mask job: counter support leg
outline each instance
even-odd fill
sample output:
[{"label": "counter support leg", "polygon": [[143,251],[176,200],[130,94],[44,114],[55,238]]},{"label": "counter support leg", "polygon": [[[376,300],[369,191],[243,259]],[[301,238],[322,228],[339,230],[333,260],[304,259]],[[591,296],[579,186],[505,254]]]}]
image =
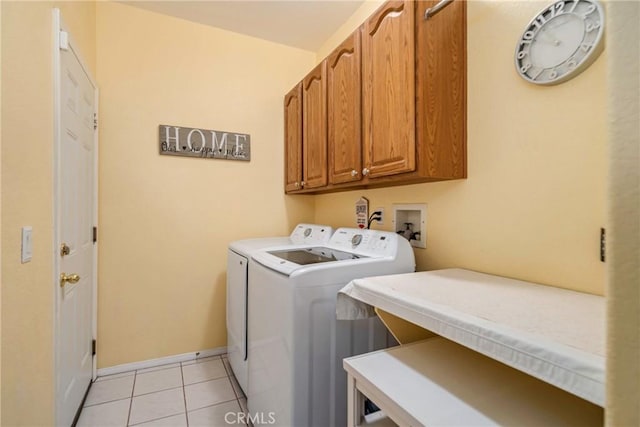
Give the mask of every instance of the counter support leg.
[{"label": "counter support leg", "polygon": [[358,390],[356,386],[356,382],[352,375],[348,375],[347,406],[347,427],[357,427],[361,425],[361,421],[364,409],[364,396]]}]

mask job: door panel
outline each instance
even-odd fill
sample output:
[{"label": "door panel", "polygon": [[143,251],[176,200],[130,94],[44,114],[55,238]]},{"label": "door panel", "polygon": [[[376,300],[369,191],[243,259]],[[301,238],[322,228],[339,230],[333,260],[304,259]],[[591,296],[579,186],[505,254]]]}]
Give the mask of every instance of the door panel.
[{"label": "door panel", "polygon": [[301,189],[302,173],[302,84],[301,82],[286,95],[284,100],[285,118],[285,192],[293,191]]},{"label": "door panel", "polygon": [[454,2],[428,21],[419,20],[428,8],[435,6],[436,0],[416,2],[415,18],[416,22],[416,137],[422,147],[420,151],[422,157],[419,161],[420,167],[425,175],[431,177],[465,178],[467,169],[466,152],[466,27],[466,13],[467,1]]},{"label": "door panel", "polygon": [[94,248],[92,228],[94,212],[94,164],[95,146],[94,133],[95,89],[91,81],[85,73],[72,48],[61,50],[60,86],[61,90],[60,106],[60,125],[59,196],[60,200],[59,227],[60,245],[64,244],[70,249],[67,255],[59,253],[59,271],[67,275],[78,274],[79,282],[68,282],[63,286],[56,284],[58,294],[57,345],[57,364],[56,368],[57,382],[58,424],[70,425],[81,403],[92,377],[93,360],[92,343],[93,268]]},{"label": "door panel", "polygon": [[373,178],[407,172],[415,170],[416,147],[415,142],[415,95],[414,24],[413,1],[393,1],[388,3],[365,22],[362,35],[363,55],[363,101],[364,167],[369,170],[368,177]]},{"label": "door panel", "polygon": [[347,39],[329,56],[327,61],[328,125],[329,175],[329,182],[334,184],[361,180],[362,159],[361,114],[361,69],[360,30],[358,30]]},{"label": "door panel", "polygon": [[303,166],[304,188],[315,188],[327,186],[327,126],[326,79],[326,59],[307,75],[303,81]]}]

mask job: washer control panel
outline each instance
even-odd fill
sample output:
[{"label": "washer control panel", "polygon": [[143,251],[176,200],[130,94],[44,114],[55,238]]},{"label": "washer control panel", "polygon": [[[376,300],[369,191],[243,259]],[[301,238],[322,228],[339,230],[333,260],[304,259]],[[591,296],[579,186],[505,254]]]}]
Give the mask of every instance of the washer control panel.
[{"label": "washer control panel", "polygon": [[358,254],[366,255],[385,256],[387,255],[394,256],[397,249],[398,240],[398,235],[392,232],[373,230],[350,228],[339,228],[334,233],[329,242],[330,247]]}]

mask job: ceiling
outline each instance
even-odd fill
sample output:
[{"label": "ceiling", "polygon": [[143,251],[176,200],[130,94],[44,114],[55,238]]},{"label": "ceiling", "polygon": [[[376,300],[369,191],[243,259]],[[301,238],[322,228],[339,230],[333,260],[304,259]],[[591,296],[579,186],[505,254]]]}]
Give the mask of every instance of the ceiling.
[{"label": "ceiling", "polygon": [[122,1],[129,5],[195,22],[315,52],[319,49],[322,45],[354,12],[365,0],[255,0],[251,1],[239,0],[186,1]]}]

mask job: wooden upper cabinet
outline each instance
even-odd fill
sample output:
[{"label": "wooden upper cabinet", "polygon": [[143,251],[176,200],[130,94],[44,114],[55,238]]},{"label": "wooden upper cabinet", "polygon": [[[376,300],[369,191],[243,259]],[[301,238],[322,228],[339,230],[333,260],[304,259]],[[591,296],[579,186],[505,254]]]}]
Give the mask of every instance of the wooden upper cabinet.
[{"label": "wooden upper cabinet", "polygon": [[285,135],[285,191],[287,192],[301,189],[302,171],[302,83],[298,83],[290,92],[286,94],[284,99]]},{"label": "wooden upper cabinet", "polygon": [[437,4],[439,0],[387,1],[366,20],[361,27],[341,44],[292,91],[285,96],[286,192],[310,193],[334,191],[364,187],[374,187],[467,178],[466,45],[466,1],[458,0],[452,2],[428,19],[424,17],[426,9]]},{"label": "wooden upper cabinet", "polygon": [[327,59],[328,135],[328,148],[329,156],[328,171],[330,184],[337,184],[361,180],[362,161],[361,114],[361,62],[360,31],[358,30],[348,38],[331,53]]},{"label": "wooden upper cabinet", "polygon": [[303,116],[303,188],[308,189],[322,187],[327,185],[327,110],[326,87],[326,59],[305,77],[302,84]]},{"label": "wooden upper cabinet", "polygon": [[414,7],[413,1],[390,1],[377,10],[364,24],[362,29],[363,109],[364,174],[371,178],[381,177],[414,171],[416,166],[415,112]]},{"label": "wooden upper cabinet", "polygon": [[416,1],[416,115],[417,119],[416,136],[420,144],[419,159],[421,176],[431,179],[458,179],[467,177],[466,134],[466,1],[455,1],[427,20],[423,18],[425,11],[436,4],[438,0]]}]

